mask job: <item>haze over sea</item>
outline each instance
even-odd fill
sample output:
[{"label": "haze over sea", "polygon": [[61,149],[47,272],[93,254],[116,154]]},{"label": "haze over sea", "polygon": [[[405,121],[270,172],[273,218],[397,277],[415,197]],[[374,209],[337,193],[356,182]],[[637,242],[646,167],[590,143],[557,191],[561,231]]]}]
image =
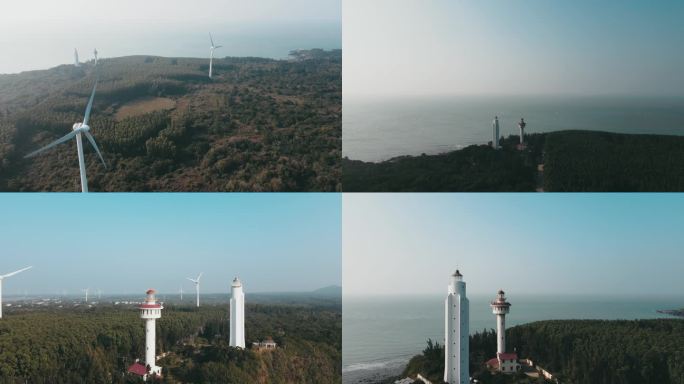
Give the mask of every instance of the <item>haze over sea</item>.
[{"label": "haze over sea", "polygon": [[237,22],[214,23],[201,26],[172,23],[150,26],[140,22],[133,21],[114,27],[98,27],[94,24],[86,35],[81,28],[65,28],[56,24],[54,32],[44,25],[42,31],[28,31],[0,38],[0,47],[4,51],[0,60],[0,74],[15,73],[29,70],[46,69],[62,64],[72,64],[74,60],[74,48],[78,49],[80,62],[93,59],[93,49],[97,48],[100,58],[140,55],[148,55],[172,57],[208,57],[210,44],[209,33],[213,35],[214,42],[223,47],[216,50],[215,57],[220,58],[228,56],[241,57],[250,56],[279,59],[286,58],[291,50],[316,48],[329,49],[341,49],[341,25],[334,21],[311,21],[289,22],[284,21],[258,22]]},{"label": "haze over sea", "polygon": [[[443,343],[444,325],[444,295],[422,295],[405,296],[343,297],[343,383],[356,383],[362,380],[374,379],[399,375],[410,358],[424,350],[428,338]],[[535,295],[523,295],[507,292],[507,296],[512,305],[506,320],[507,327],[543,320],[564,319],[634,319],[673,318],[655,311],[663,309],[674,309],[684,307],[684,298],[672,296],[641,296]],[[494,295],[474,295],[470,296],[470,333],[497,327],[489,305]]]},{"label": "haze over sea", "polygon": [[443,153],[475,144],[486,144],[492,140],[492,119],[498,114],[500,121],[500,134],[506,136],[518,133],[517,123],[522,116],[527,123],[526,133],[537,133],[571,129],[605,131],[618,133],[684,135],[684,97],[581,96],[434,96],[382,97],[356,96],[344,98],[343,127],[343,155],[351,159],[376,162],[399,156]]}]

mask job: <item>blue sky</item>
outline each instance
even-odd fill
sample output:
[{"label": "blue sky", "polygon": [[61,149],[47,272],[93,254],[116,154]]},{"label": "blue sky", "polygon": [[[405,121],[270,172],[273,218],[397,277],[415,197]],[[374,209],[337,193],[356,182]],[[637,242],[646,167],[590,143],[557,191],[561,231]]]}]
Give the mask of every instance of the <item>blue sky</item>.
[{"label": "blue sky", "polygon": [[677,0],[572,0],[480,0],[476,1],[454,0],[378,0],[374,1],[344,0],[343,5],[343,34],[345,55],[344,82],[345,95],[484,94],[573,94],[684,95],[684,79],[680,71],[684,64],[684,52],[681,48],[681,40],[684,35],[684,2]]},{"label": "blue sky", "polygon": [[562,294],[651,295],[674,295],[683,292],[684,248],[684,196],[679,194],[348,194],[343,197],[343,285],[345,295],[429,293],[444,293],[450,275],[457,266],[462,270],[471,293],[489,293],[501,288],[519,293]]},{"label": "blue sky", "polygon": [[0,242],[2,249],[0,256],[0,275],[33,264],[33,269],[8,279],[3,284],[4,294],[23,293],[52,293],[66,291],[74,294],[82,288],[100,289],[106,293],[140,293],[151,287],[163,292],[178,292],[182,283],[187,293],[193,288],[187,279],[203,271],[202,292],[229,292],[230,281],[237,274],[244,281],[246,292],[306,291],[341,282],[341,197],[337,194],[157,194],[3,194],[0,200]]}]

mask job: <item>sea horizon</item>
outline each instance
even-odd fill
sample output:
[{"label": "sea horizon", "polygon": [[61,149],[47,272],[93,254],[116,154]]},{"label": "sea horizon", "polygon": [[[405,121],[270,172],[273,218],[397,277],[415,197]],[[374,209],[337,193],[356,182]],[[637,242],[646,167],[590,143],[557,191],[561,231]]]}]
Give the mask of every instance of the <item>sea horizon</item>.
[{"label": "sea horizon", "polygon": [[401,156],[433,155],[463,148],[470,145],[485,145],[492,140],[492,122],[495,116],[499,116],[501,136],[519,135],[517,123],[523,117],[527,123],[526,134],[568,130],[586,130],[633,134],[684,135],[684,96],[677,95],[579,94],[540,94],[518,95],[511,94],[487,95],[444,94],[438,95],[379,97],[373,96],[345,95],[343,156],[353,160],[378,162]]},{"label": "sea horizon", "polygon": [[164,24],[151,26],[141,23],[132,23],[128,29],[115,33],[106,29],[92,35],[83,35],[81,30],[77,28],[63,30],[61,25],[55,25],[56,36],[19,36],[9,44],[0,44],[5,54],[0,62],[0,75],[11,75],[30,71],[51,69],[60,65],[74,64],[74,49],[78,49],[79,61],[83,63],[93,59],[93,49],[98,49],[98,59],[134,56],[149,56],[191,58],[209,58],[210,32],[216,45],[222,45],[215,52],[215,58],[220,59],[226,57],[254,57],[274,59],[286,59],[291,51],[302,49],[341,49],[341,25],[336,20],[321,20],[297,23],[283,21],[266,23],[244,22],[231,24],[183,25]]},{"label": "sea horizon", "polygon": [[[410,358],[422,352],[428,339],[442,343],[444,330],[443,318],[445,294],[414,294],[410,295],[389,295],[343,296],[343,383],[355,383],[365,380],[374,380],[399,375]],[[507,292],[508,301],[512,304],[510,312],[506,319],[507,328],[543,320],[622,320],[676,318],[670,315],[658,313],[658,310],[678,309],[684,307],[684,297],[670,294],[524,294]],[[495,320],[489,305],[495,294],[470,293],[470,330],[471,334],[497,328]]]}]

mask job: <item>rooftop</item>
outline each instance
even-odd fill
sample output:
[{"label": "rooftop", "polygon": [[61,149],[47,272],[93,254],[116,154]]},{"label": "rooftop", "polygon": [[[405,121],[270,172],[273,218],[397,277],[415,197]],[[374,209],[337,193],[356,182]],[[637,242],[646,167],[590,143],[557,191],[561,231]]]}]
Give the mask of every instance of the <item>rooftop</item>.
[{"label": "rooftop", "polygon": [[497,356],[498,359],[503,360],[516,360],[517,362],[518,357],[516,353],[498,353]]},{"label": "rooftop", "polygon": [[131,373],[138,375],[143,376],[147,374],[147,370],[146,366],[138,362],[137,362],[133,364],[128,368],[128,372]]}]

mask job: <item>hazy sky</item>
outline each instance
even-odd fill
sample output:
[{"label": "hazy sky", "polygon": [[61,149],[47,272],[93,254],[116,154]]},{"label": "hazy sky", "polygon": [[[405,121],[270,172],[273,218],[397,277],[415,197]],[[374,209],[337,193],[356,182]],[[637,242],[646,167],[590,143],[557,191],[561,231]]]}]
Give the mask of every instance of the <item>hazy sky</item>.
[{"label": "hazy sky", "polygon": [[224,46],[215,52],[219,56],[247,56],[284,57],[289,50],[301,48],[341,48],[341,0],[255,0],[251,1],[229,0],[121,0],[117,1],[77,0],[12,0],[3,2],[0,11],[0,73],[10,73],[34,69],[42,69],[65,63],[73,63],[73,49],[78,48],[81,59],[91,59],[93,48],[97,48],[102,57],[142,54],[169,56],[207,56],[209,46],[208,32],[213,32],[217,44]]},{"label": "hazy sky", "polygon": [[63,290],[75,294],[82,288],[102,289],[105,293],[142,293],[149,288],[155,288],[162,292],[178,292],[182,284],[187,293],[194,289],[186,277],[193,277],[203,271],[202,291],[208,293],[229,292],[229,285],[235,275],[240,275],[247,292],[306,291],[341,282],[340,230],[341,220],[341,197],[337,194],[154,194],[4,194],[0,200],[0,245],[0,275],[31,265],[33,269],[7,279],[3,284],[4,294],[21,293],[59,293]]},{"label": "hazy sky", "polygon": [[681,294],[684,288],[682,251],[684,247],[684,196],[675,194],[361,194],[346,194],[343,198],[343,287],[345,295],[430,293],[445,293],[450,275],[457,267],[462,271],[470,293],[490,294],[501,288],[519,293],[606,294]]},{"label": "hazy sky", "polygon": [[344,96],[366,95],[463,94],[636,94],[659,95],[684,94],[684,49],[680,46],[684,32],[684,2],[680,0],[572,0],[400,0],[343,0]]}]

